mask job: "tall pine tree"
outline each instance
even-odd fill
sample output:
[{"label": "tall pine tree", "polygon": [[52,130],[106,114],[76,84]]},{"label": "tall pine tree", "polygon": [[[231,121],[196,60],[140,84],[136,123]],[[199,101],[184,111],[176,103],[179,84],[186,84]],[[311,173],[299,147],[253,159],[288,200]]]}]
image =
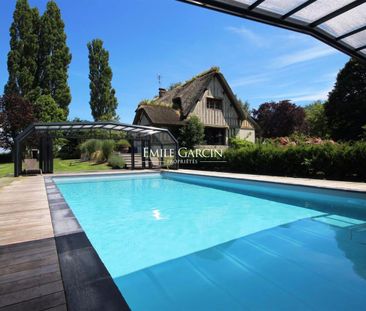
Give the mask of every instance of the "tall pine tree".
[{"label": "tall pine tree", "polygon": [[115,95],[115,91],[112,87],[111,83],[112,77],[112,71],[109,65],[109,52],[103,48],[103,41],[99,39],[95,39],[90,42],[87,45],[89,52],[89,62],[90,96],[90,105],[93,118],[97,121],[104,120],[111,120],[118,119],[116,113],[116,109],[118,105],[117,99]]},{"label": "tall pine tree", "polygon": [[17,0],[16,7],[13,16],[13,21],[10,28],[10,49],[7,62],[9,77],[4,89],[4,94],[9,95],[14,94],[20,96],[27,97],[32,90],[36,87],[37,82],[36,78],[37,66],[37,59],[39,47],[39,40],[38,36],[39,30],[39,14],[37,9],[31,9],[27,0]]},{"label": "tall pine tree", "polygon": [[38,63],[39,61],[38,74],[38,82],[41,89],[41,93],[45,95],[51,95],[59,107],[63,109],[65,117],[66,118],[68,114],[68,109],[71,99],[70,89],[67,82],[68,76],[68,68],[71,61],[71,55],[66,43],[66,35],[64,31],[64,23],[62,19],[60,10],[54,1],[49,1],[47,4],[47,8],[41,19],[39,41],[40,41]]}]

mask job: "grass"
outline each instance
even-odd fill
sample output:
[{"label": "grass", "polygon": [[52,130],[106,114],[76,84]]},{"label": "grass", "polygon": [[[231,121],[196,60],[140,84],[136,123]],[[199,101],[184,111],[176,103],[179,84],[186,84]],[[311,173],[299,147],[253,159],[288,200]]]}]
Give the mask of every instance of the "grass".
[{"label": "grass", "polygon": [[112,168],[107,165],[107,163],[103,163],[97,164],[93,162],[76,160],[68,160],[54,159],[54,171],[55,173],[62,172],[73,172],[92,171],[109,170]]},{"label": "grass", "polygon": [[[97,164],[93,162],[85,161],[81,162],[81,161],[76,159],[72,160],[62,160],[57,157],[54,161],[54,173],[65,172],[74,172],[93,171],[108,170],[113,169],[105,163]],[[0,164],[0,177],[13,176],[13,163],[6,163],[4,164]]]},{"label": "grass", "polygon": [[13,163],[0,163],[0,177],[13,176]]}]

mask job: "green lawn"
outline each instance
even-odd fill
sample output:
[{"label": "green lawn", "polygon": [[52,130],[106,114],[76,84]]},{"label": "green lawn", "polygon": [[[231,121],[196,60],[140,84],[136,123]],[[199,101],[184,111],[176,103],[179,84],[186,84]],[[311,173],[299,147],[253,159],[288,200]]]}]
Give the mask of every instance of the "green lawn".
[{"label": "green lawn", "polygon": [[[108,163],[95,164],[97,163],[87,161],[83,162],[77,159],[73,160],[68,160],[54,159],[54,173],[63,172],[72,172],[93,171],[108,170],[113,169],[106,164]],[[11,176],[13,175],[13,163],[8,163],[4,164],[0,164],[0,177]]]},{"label": "green lawn", "polygon": [[73,172],[88,171],[92,171],[109,170],[112,168],[105,163],[97,164],[93,162],[85,161],[81,162],[80,160],[68,160],[54,159],[54,171],[55,173],[62,172]]},{"label": "green lawn", "polygon": [[11,176],[13,175],[13,163],[4,163],[6,164],[0,163],[0,177]]}]

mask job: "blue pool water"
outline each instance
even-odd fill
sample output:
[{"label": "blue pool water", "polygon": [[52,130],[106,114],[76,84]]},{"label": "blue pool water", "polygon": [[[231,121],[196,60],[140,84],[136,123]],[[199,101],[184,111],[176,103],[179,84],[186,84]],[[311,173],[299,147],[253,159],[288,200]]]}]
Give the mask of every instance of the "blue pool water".
[{"label": "blue pool water", "polygon": [[320,190],[310,188],[202,177],[172,173],[80,178],[55,178],[56,183],[132,310],[269,310],[298,309],[336,310],[363,309],[366,305],[366,196],[361,194]]}]

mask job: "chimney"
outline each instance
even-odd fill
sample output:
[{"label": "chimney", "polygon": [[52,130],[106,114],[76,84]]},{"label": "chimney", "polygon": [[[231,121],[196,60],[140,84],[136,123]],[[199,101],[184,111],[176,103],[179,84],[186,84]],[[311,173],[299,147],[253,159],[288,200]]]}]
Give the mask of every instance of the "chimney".
[{"label": "chimney", "polygon": [[159,88],[159,98],[160,98],[165,95],[166,91],[167,93],[166,89],[162,88]]}]

